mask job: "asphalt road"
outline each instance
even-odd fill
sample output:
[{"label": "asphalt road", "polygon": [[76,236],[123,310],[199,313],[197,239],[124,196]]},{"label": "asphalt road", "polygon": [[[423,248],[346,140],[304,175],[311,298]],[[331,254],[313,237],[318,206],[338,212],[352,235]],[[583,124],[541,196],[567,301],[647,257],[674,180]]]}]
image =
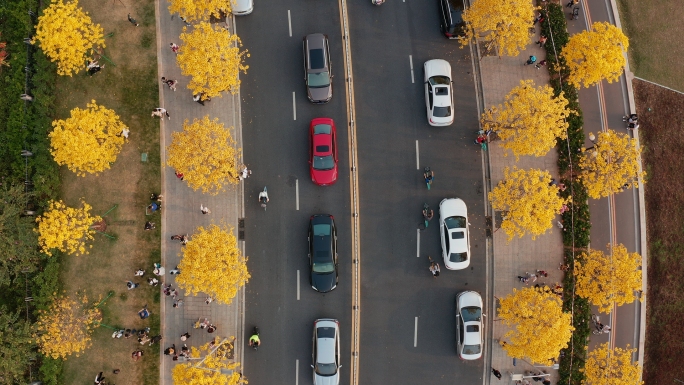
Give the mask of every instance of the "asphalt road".
[{"label": "asphalt road", "polygon": [[[356,103],[360,188],[361,248],[361,321],[360,382],[364,384],[419,383],[429,378],[431,383],[453,383],[456,378],[471,384],[482,379],[482,360],[469,363],[458,360],[455,349],[454,299],[457,292],[468,289],[485,292],[485,242],[482,189],[482,166],[479,146],[472,144],[477,128],[476,102],[469,49],[459,50],[457,42],[444,39],[440,33],[437,2],[419,3],[394,1],[377,8],[367,0],[348,3]],[[246,247],[252,278],[247,286],[245,327],[248,334],[254,324],[260,327],[263,344],[259,351],[245,351],[245,374],[252,384],[296,383],[296,375],[303,385],[311,382],[311,337],[313,320],[322,317],[335,317],[341,322],[342,356],[341,384],[349,381],[351,289],[349,166],[343,59],[338,2],[284,0],[256,6],[253,15],[237,18],[237,33],[250,53],[248,74],[242,77],[242,120],[245,160],[255,173],[246,181]],[[423,201],[431,204],[438,219],[438,204],[444,197],[460,197],[468,204],[471,227],[472,261],[467,271],[443,271],[438,279],[431,278],[426,255],[441,256],[437,219],[423,232],[418,233]],[[330,294],[315,293],[308,285],[307,238],[308,217],[317,213],[334,214],[338,228],[341,284]],[[422,63],[433,58],[445,59],[452,63],[457,121],[449,128],[434,128],[427,125],[422,82]],[[317,187],[309,180],[307,127],[311,117],[333,117],[338,129],[340,158],[338,183],[330,187]],[[311,105],[306,98],[302,66],[301,37],[318,31],[329,35],[334,78],[332,102],[323,106]],[[422,182],[422,167],[428,165],[435,170],[435,182],[430,192]],[[257,193],[267,184],[271,200],[265,213],[257,204]],[[409,54],[413,59],[414,80],[412,84]],[[299,270],[300,298],[296,298]],[[417,170],[417,147],[421,169]],[[293,36],[289,32],[288,11]]]},{"label": "asphalt road", "polygon": [[[318,318],[335,318],[340,321],[342,342],[342,383],[348,382],[351,293],[349,189],[346,120],[346,109],[343,96],[342,51],[337,6],[337,2],[314,2],[281,1],[268,3],[257,3],[253,15],[237,18],[237,33],[250,53],[248,74],[242,77],[242,123],[245,161],[254,172],[245,184],[246,216],[246,251],[252,276],[246,291],[245,333],[251,333],[252,325],[259,325],[263,345],[258,352],[247,350],[244,357],[245,373],[251,384],[295,384],[297,369],[301,384],[311,383],[311,344],[313,321]],[[340,283],[337,289],[327,295],[314,292],[308,283],[307,232],[310,215],[319,213],[332,214],[336,219],[340,268]],[[308,166],[308,124],[313,117],[329,117],[334,119],[338,127],[340,158],[340,180],[332,187],[318,187],[311,182]],[[321,32],[329,35],[332,59],[334,97],[330,103],[322,106],[309,104],[303,80],[302,37],[307,34]],[[270,202],[265,212],[258,204],[257,196],[264,186],[268,187]],[[288,9],[292,22],[292,38],[289,34]]]}]

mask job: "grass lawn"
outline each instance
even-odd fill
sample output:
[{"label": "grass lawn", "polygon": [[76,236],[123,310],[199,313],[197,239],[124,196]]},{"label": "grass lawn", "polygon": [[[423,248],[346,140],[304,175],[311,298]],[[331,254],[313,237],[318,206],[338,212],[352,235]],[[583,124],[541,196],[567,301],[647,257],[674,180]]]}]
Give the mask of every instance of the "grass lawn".
[{"label": "grass lawn", "polygon": [[684,379],[684,366],[681,358],[684,354],[684,262],[684,181],[681,177],[681,172],[684,168],[684,119],[684,95],[635,79],[633,84],[640,123],[639,133],[644,152],[644,168],[648,174],[645,192],[649,251],[648,266],[647,319],[644,372],[644,382],[649,385],[669,385],[675,383],[674,379]]},{"label": "grass lawn", "polygon": [[[150,287],[145,280],[152,275],[153,263],[160,261],[159,214],[146,217],[145,208],[152,192],[160,193],[159,121],[150,117],[150,110],[158,106],[158,92],[154,2],[150,0],[130,1],[108,1],[82,0],[78,3],[104,28],[105,35],[114,34],[105,38],[106,48],[103,53],[112,63],[103,58],[99,58],[100,65],[105,64],[105,69],[91,77],[83,72],[72,77],[59,77],[57,91],[57,118],[66,118],[74,107],[85,108],[89,100],[96,99],[97,103],[114,110],[130,128],[130,137],[111,169],[96,176],[79,177],[62,166],[62,197],[69,205],[77,206],[81,198],[92,205],[94,214],[102,215],[116,205],[115,209],[106,215],[107,233],[116,236],[116,241],[97,233],[89,256],[65,256],[61,278],[67,294],[84,289],[93,300],[113,294],[103,305],[103,323],[112,327],[138,329],[150,326],[152,336],[160,333],[159,303],[161,287]],[[112,384],[159,384],[159,345],[141,346],[136,339],[112,339],[112,328],[103,325],[94,332],[92,346],[79,357],[72,356],[65,361],[62,384],[80,384],[91,383],[98,372],[103,371]],[[139,318],[137,313],[146,303],[153,315],[144,321]],[[131,353],[139,348],[145,352],[143,358],[136,363],[131,358]],[[148,220],[157,223],[157,230],[143,231],[144,223]],[[127,279],[141,284],[139,288],[129,291],[126,286]],[[133,26],[127,19],[128,12],[139,22],[139,27]],[[138,267],[146,270],[145,277],[133,277]],[[148,153],[147,162],[141,162],[141,153]],[[113,368],[122,370],[117,376],[112,373]]]},{"label": "grass lawn", "polygon": [[638,77],[684,92],[684,77],[681,76],[682,62],[684,58],[684,41],[680,38],[684,32],[684,8],[681,0],[662,0],[658,1],[630,0],[618,0],[622,27],[629,38],[630,44],[628,51],[631,71]]}]

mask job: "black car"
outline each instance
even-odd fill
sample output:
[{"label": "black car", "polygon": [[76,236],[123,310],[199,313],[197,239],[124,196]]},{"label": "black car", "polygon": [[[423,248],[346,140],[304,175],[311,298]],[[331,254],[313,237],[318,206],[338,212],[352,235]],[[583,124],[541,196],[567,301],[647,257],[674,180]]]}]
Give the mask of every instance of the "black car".
[{"label": "black car", "polygon": [[304,71],[307,90],[307,96],[312,103],[321,104],[329,102],[332,97],[332,80],[329,45],[327,36],[323,34],[318,33],[308,35],[303,38]]},{"label": "black car", "polygon": [[310,283],[313,289],[320,292],[328,292],[336,288],[338,281],[337,258],[337,238],[336,229],[333,216],[325,214],[315,215],[310,218],[309,233],[308,237],[309,243]]},{"label": "black car", "polygon": [[464,30],[465,26],[462,16],[463,12],[466,8],[465,4],[465,0],[439,0],[440,4],[441,18],[441,29],[445,36],[450,39],[459,39],[465,36]]}]

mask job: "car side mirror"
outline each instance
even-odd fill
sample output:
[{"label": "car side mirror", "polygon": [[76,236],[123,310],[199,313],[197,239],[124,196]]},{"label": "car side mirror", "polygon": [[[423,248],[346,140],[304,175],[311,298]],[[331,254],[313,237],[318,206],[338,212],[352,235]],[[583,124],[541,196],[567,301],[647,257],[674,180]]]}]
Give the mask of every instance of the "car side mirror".
[{"label": "car side mirror", "polygon": [[315,368],[314,365],[311,365],[311,368]]}]

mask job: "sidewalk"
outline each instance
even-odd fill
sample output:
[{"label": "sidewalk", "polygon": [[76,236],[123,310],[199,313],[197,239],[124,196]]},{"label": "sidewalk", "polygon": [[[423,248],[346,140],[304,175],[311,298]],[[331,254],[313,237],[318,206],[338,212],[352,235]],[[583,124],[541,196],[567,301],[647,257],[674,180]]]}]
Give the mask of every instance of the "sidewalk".
[{"label": "sidewalk", "polygon": [[[162,282],[166,285],[171,284],[176,289],[175,277],[168,272],[180,262],[181,244],[170,240],[172,234],[193,234],[197,227],[223,223],[234,229],[234,234],[238,237],[238,219],[242,211],[242,185],[227,187],[226,191],[214,196],[193,191],[186,183],[177,179],[172,168],[166,166],[166,148],[171,142],[171,133],[182,131],[183,123],[186,119],[190,121],[208,115],[210,119],[217,118],[227,127],[233,127],[232,134],[239,147],[243,147],[239,117],[239,95],[233,96],[226,92],[222,98],[214,98],[204,106],[192,100],[192,93],[187,87],[190,78],[182,76],[176,61],[176,55],[169,49],[169,43],[181,44],[179,37],[184,25],[177,15],[171,16],[164,1],[162,6],[157,2],[157,34],[158,76],[179,81],[177,92],[160,83],[160,107],[167,108],[172,120],[162,119],[161,124],[160,142],[161,148],[163,209],[162,214],[162,263],[167,273]],[[242,325],[242,300],[244,292],[240,291],[230,306],[216,303],[205,304],[206,296],[185,297],[184,291],[178,290],[184,302],[181,307],[173,308],[173,298],[161,294],[162,341],[159,347],[161,351],[174,343],[179,350],[183,343],[180,339],[181,334],[188,332],[192,335],[185,343],[189,346],[199,346],[208,342],[215,337],[236,337],[234,357],[240,362],[243,344]],[[173,385],[171,372],[176,363],[171,357],[161,354],[160,385]],[[199,319],[206,318],[218,328],[213,334],[207,333],[206,329],[193,329],[193,323]],[[200,210],[201,203],[211,209],[211,214],[203,215]],[[244,249],[242,241],[238,245]],[[230,22],[231,32],[234,25]],[[164,289],[160,283],[159,290]]]},{"label": "sidewalk", "polygon": [[[563,274],[558,268],[563,259],[562,231],[555,226],[545,234],[533,240],[528,236],[507,241],[509,237],[502,231],[496,231],[493,236],[493,294],[495,298],[502,298],[512,293],[513,288],[526,287],[515,277],[538,269],[548,271],[548,278],[539,278],[536,283],[551,285],[562,282]],[[483,57],[480,63],[482,78],[482,90],[484,94],[484,109],[503,103],[507,94],[523,80],[533,80],[536,88],[550,83],[547,66],[537,70],[534,65],[523,65],[530,55],[537,56],[537,62],[545,59],[545,51],[535,43],[539,38],[539,26],[530,46],[515,57],[501,57],[491,56]],[[504,150],[494,141],[488,148],[491,174],[491,187],[494,188],[503,178],[505,168],[515,166],[521,169],[536,168],[549,171],[554,178],[558,178],[557,157],[556,150],[552,149],[545,157],[521,157],[517,162],[513,155],[504,156]],[[491,368],[495,368],[502,373],[502,384],[512,384],[509,373],[523,374],[527,371],[544,370],[551,374],[552,384],[558,381],[558,371],[548,368],[536,368],[523,360],[514,360],[508,356],[498,343],[508,329],[502,323],[494,321],[490,335],[492,340],[491,359]],[[484,374],[491,376],[488,382],[499,383],[491,374],[491,369],[487,367]],[[494,305],[494,314],[488,314],[491,320],[496,320],[497,301]]]}]

